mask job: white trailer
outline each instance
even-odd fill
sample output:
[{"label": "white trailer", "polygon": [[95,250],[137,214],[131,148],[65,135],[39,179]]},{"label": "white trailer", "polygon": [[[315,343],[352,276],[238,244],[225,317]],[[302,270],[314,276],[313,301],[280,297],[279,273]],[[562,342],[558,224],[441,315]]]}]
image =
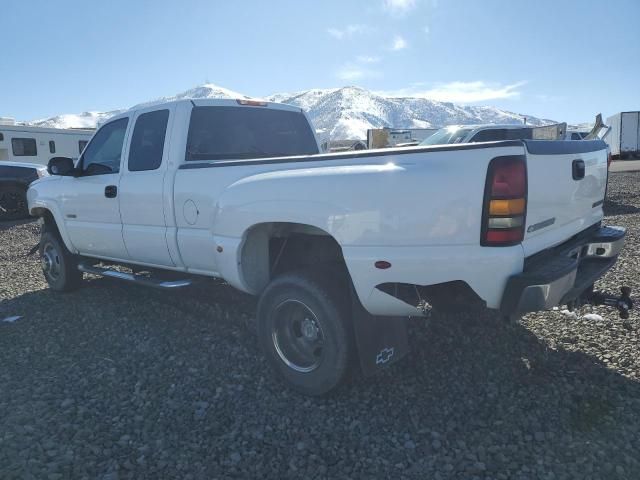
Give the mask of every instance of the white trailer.
[{"label": "white trailer", "polygon": [[94,133],[93,129],[65,129],[43,128],[17,124],[12,118],[0,117],[0,222],[22,218],[28,216],[26,192],[31,182],[47,174],[46,166],[51,158],[56,157],[78,158]]},{"label": "white trailer", "polygon": [[640,112],[636,111],[620,112],[608,118],[606,122],[611,128],[611,131],[605,140],[610,147],[612,158],[615,159],[640,158]]},{"label": "white trailer", "polygon": [[73,158],[77,158],[94,133],[93,129],[67,129],[45,128],[14,124],[4,118],[5,122],[0,123],[0,162],[14,162],[47,165],[51,158],[59,156]]}]

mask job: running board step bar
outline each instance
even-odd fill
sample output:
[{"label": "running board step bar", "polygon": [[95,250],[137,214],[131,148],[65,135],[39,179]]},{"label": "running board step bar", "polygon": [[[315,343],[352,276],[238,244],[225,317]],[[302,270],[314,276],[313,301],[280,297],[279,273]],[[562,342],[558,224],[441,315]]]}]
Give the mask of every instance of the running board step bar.
[{"label": "running board step bar", "polygon": [[145,276],[108,269],[85,264],[86,263],[79,263],[77,267],[79,271],[105,277],[113,278],[151,287],[163,289],[172,289],[186,287],[194,283],[189,279],[178,280],[170,281],[161,281]]}]

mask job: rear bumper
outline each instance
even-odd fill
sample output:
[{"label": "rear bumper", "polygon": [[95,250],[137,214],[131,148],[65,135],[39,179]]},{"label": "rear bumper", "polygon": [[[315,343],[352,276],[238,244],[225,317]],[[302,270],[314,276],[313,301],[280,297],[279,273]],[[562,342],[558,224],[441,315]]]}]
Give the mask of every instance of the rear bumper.
[{"label": "rear bumper", "polygon": [[536,255],[526,260],[523,272],[508,278],[500,309],[504,315],[515,315],[533,311],[546,310],[558,305],[565,304],[577,298],[614,265],[623,246],[626,230],[622,227],[596,227],[589,230],[553,250]]}]

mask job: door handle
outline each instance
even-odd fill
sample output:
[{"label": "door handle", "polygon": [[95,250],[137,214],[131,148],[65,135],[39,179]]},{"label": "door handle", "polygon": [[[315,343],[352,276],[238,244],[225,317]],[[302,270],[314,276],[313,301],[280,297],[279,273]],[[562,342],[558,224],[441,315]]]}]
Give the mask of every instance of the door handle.
[{"label": "door handle", "polygon": [[572,176],[574,180],[580,180],[584,178],[585,176],[585,164],[583,160],[577,159],[572,162]]},{"label": "door handle", "polygon": [[105,192],[104,190],[105,197],[110,198],[115,198],[117,195],[117,186],[113,185],[110,185],[105,187]]}]

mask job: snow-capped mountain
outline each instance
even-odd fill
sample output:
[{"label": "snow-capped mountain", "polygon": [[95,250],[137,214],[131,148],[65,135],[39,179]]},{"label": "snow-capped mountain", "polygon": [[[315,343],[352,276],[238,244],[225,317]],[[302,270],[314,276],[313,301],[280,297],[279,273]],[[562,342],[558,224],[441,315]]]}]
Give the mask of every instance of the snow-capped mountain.
[{"label": "snow-capped mountain", "polygon": [[205,85],[198,86],[173,96],[161,98],[139,104],[131,108],[151,106],[153,104],[185,99],[223,99],[252,98],[241,93],[212,84],[203,84]]},{"label": "snow-capped mountain", "polygon": [[115,110],[107,112],[98,112],[92,111],[79,114],[64,114],[44,119],[36,120],[29,122],[24,122],[28,125],[50,128],[94,128],[109,118],[126,110],[123,109],[121,110]]},{"label": "snow-capped mountain", "polygon": [[[295,93],[282,93],[269,96],[266,100],[298,106],[307,112],[320,136],[325,139],[339,140],[348,139],[365,139],[367,129],[387,127],[398,128],[420,128],[437,127],[454,124],[502,123],[514,124],[521,123],[525,116],[488,106],[464,106],[421,98],[403,97],[399,98],[384,96],[359,87],[349,86],[348,87],[328,89],[313,89]],[[116,110],[109,112],[86,112],[77,115],[67,114],[30,122],[31,125],[63,128],[78,127],[93,127],[123,110]],[[166,101],[190,98],[198,99],[207,98],[252,98],[240,93],[212,84],[204,84],[173,96],[142,103],[136,106],[145,106]],[[548,120],[527,116],[527,125],[542,125],[554,122]]]},{"label": "snow-capped mountain", "polygon": [[[84,112],[80,114],[65,114],[43,119],[26,122],[28,124],[34,126],[54,128],[94,128],[109,118],[127,110],[125,109],[119,109],[107,112]],[[213,98],[251,98],[240,93],[212,84],[204,84],[170,97],[163,97],[138,104],[131,108],[150,106],[157,103],[190,98],[196,99]]]},{"label": "snow-capped mountain", "polygon": [[[399,98],[383,96],[361,88],[351,86],[337,89],[310,90],[291,94],[276,94],[266,98],[267,100],[295,105],[307,111],[319,133],[332,139],[365,139],[367,129],[387,127],[396,128],[420,128],[439,127],[454,124],[471,124],[490,123],[521,124],[525,116],[488,106],[464,106],[421,98],[403,97]],[[527,116],[527,124],[538,126],[555,122],[553,121]]]}]

